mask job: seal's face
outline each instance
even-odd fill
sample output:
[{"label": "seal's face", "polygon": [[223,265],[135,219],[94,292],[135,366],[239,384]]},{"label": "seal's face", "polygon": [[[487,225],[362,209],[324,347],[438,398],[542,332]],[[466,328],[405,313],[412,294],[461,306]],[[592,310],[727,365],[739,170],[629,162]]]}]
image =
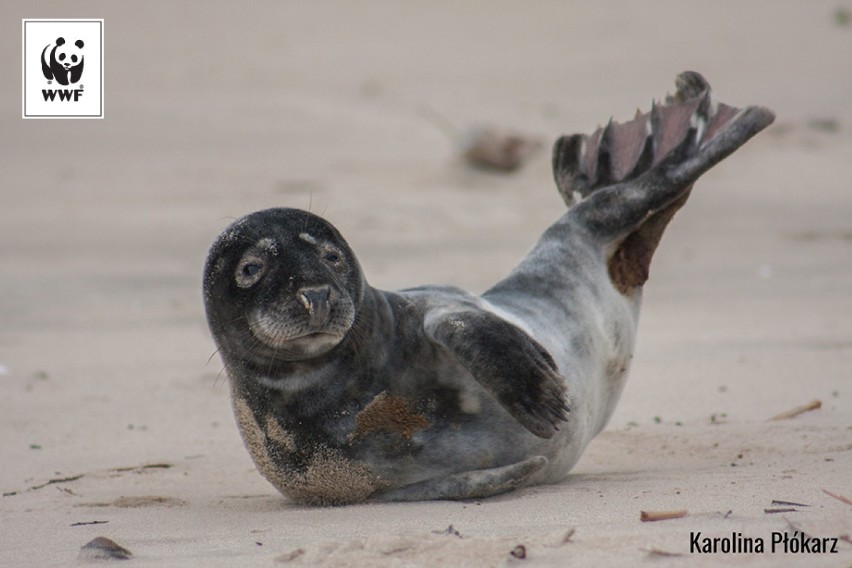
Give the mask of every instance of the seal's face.
[{"label": "seal's face", "polygon": [[263,365],[283,361],[306,361],[322,356],[342,342],[353,325],[359,300],[364,286],[357,260],[338,231],[326,221],[310,213],[294,209],[269,209],[243,217],[226,229],[212,246],[206,265],[204,287],[208,322],[219,347],[225,357],[251,364]]}]

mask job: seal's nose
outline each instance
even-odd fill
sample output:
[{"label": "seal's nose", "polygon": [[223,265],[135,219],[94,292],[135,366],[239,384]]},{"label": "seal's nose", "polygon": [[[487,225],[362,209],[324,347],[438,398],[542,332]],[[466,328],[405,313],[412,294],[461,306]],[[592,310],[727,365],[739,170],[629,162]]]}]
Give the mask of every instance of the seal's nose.
[{"label": "seal's nose", "polygon": [[299,293],[300,299],[310,315],[312,324],[319,326],[327,322],[330,309],[330,287],[324,284],[323,286],[309,287],[302,288]]}]

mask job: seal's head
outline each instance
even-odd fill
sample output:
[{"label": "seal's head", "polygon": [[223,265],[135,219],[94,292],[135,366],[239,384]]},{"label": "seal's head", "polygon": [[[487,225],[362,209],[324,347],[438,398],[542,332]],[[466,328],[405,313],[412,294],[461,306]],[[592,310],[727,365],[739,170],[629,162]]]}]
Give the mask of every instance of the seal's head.
[{"label": "seal's head", "polygon": [[253,213],[234,222],[215,241],[208,256],[204,278],[204,298],[210,329],[225,359],[258,365],[312,360],[326,354],[342,342],[352,327],[365,286],[361,270],[353,253],[338,231],[329,223],[316,215],[297,209],[276,208]]}]

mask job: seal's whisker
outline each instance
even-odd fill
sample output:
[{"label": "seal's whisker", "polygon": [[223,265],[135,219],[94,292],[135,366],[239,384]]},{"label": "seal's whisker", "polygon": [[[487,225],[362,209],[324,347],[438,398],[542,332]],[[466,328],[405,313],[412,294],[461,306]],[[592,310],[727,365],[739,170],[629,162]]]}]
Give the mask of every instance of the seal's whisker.
[{"label": "seal's whisker", "polygon": [[218,388],[219,384],[219,381],[224,375],[227,380],[226,369],[226,367],[223,365],[214,381],[214,388]]},{"label": "seal's whisker", "polygon": [[217,354],[219,354],[220,350],[218,347],[210,356],[207,360],[205,365],[209,365],[210,363]]}]

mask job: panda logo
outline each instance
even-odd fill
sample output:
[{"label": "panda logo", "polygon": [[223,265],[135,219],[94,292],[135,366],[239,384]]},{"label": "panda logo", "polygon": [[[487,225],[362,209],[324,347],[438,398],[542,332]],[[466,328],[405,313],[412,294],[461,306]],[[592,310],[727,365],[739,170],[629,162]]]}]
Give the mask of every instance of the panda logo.
[{"label": "panda logo", "polygon": [[41,60],[43,73],[47,80],[55,80],[62,85],[77,83],[82,76],[84,61],[82,50],[84,43],[81,39],[69,45],[63,37],[58,37],[52,48],[50,43],[43,50]]}]

